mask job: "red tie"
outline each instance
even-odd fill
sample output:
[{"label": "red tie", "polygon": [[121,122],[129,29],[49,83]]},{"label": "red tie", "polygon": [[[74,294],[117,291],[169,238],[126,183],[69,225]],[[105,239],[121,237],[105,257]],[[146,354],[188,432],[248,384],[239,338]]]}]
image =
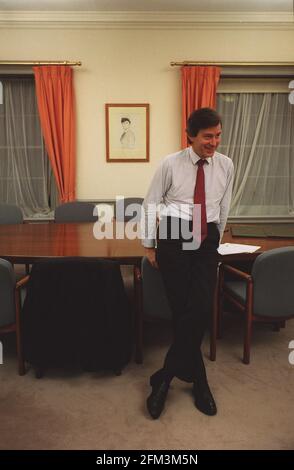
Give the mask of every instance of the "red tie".
[{"label": "red tie", "polygon": [[[194,193],[194,204],[201,205],[201,242],[206,238],[207,234],[207,218],[206,213],[205,190],[205,178],[203,165],[208,161],[204,159],[199,159],[197,162],[198,167],[197,174],[196,183]],[[199,223],[197,223],[197,217],[196,219],[196,224],[193,223],[193,233],[195,227],[196,237],[198,238],[200,234],[200,230]],[[195,207],[194,209],[194,215],[195,213]]]}]

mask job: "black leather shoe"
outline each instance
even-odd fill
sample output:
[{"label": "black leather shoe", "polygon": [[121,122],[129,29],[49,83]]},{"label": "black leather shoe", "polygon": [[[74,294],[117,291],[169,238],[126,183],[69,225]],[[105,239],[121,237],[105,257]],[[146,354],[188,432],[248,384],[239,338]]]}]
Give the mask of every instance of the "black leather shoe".
[{"label": "black leather shoe", "polygon": [[153,419],[157,419],[160,415],[163,410],[168,391],[169,387],[169,383],[165,381],[162,381],[157,384],[152,385],[152,392],[148,398],[147,399],[147,408],[149,413]]},{"label": "black leather shoe", "polygon": [[193,387],[193,391],[194,401],[195,407],[203,413],[210,416],[216,415],[217,411],[217,407],[207,382],[194,382]]}]

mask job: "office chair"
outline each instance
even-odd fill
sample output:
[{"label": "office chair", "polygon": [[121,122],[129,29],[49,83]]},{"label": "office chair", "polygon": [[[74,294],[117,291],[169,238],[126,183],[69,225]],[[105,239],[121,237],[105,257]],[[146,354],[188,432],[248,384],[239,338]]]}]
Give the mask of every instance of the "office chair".
[{"label": "office chair", "polygon": [[[22,224],[23,222],[23,214],[21,210],[18,206],[11,204],[0,204],[0,225],[11,225]],[[30,268],[29,264],[25,264],[26,272],[26,274],[29,274]],[[18,273],[18,277],[22,277],[25,275],[22,271],[21,273]]]},{"label": "office chair", "polygon": [[[137,333],[136,337],[137,343],[137,362],[143,362],[143,320],[144,318],[152,320],[168,320],[172,319],[172,315],[166,295],[162,277],[160,271],[152,266],[146,257],[142,258],[141,273],[138,268],[135,268],[135,289],[138,307],[139,305],[136,321],[136,329]],[[212,342],[213,338],[211,332],[210,339],[210,347],[212,347]]]},{"label": "office chair", "polygon": [[24,354],[25,360],[32,364],[35,369],[37,378],[41,378],[46,369],[52,367],[64,368],[71,367],[77,367],[88,371],[111,370],[118,375],[129,360],[132,346],[131,331],[131,315],[120,272],[119,266],[115,261],[105,260],[73,258],[59,258],[36,262],[33,266],[27,288],[27,293],[22,312],[22,323]]},{"label": "office chair", "polygon": [[168,320],[172,318],[171,312],[165,292],[165,290],[162,278],[160,271],[152,266],[145,256],[142,260],[142,282],[143,304],[144,313],[145,317],[152,319],[157,319]]},{"label": "office chair", "polygon": [[9,224],[19,224],[23,223],[23,215],[21,210],[18,206],[10,204],[2,204],[1,202],[0,207],[0,225]]},{"label": "office chair", "polygon": [[62,204],[60,206],[56,207],[54,216],[55,222],[60,223],[88,222],[96,222],[98,219],[98,213],[95,204],[91,202],[75,201]]},{"label": "office chair", "polygon": [[16,345],[18,361],[18,369],[19,375],[23,375],[25,373],[21,339],[20,326],[21,294],[21,291],[28,281],[29,277],[27,276],[16,282],[16,277],[12,265],[6,260],[0,258],[0,334],[16,332]]},{"label": "office chair", "polygon": [[142,204],[144,199],[137,197],[132,197],[128,198],[124,198],[116,200],[115,213],[115,217],[117,221],[122,222],[127,222],[131,220],[134,222],[140,222],[141,218],[141,214]]},{"label": "office chair", "polygon": [[[225,264],[220,265],[219,283],[218,308],[215,309],[214,316],[214,322],[211,360],[215,360],[217,328],[216,326],[222,315],[223,305],[223,300],[225,299],[232,303],[239,310],[245,314],[244,340],[243,351],[243,364],[250,364],[250,351],[253,322],[266,322],[274,324],[278,331],[281,326],[285,326],[285,321],[294,317],[294,247],[285,247],[270,250],[258,256],[253,264],[251,275]],[[225,279],[225,273],[228,273],[236,279],[235,281]]]},{"label": "office chair", "polygon": [[143,257],[141,264],[141,270],[137,267],[134,268],[134,282],[136,305],[137,307],[135,320],[136,324],[135,327],[136,333],[135,338],[136,346],[135,359],[137,363],[143,363],[143,321],[145,317],[151,320],[167,320],[171,318],[171,313],[165,293],[163,282],[160,271],[152,266],[148,261],[147,257]]}]

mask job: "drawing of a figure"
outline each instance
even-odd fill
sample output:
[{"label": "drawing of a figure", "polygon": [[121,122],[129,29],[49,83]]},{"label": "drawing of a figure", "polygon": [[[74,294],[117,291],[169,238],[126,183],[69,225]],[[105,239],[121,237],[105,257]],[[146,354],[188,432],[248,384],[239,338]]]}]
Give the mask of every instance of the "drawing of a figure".
[{"label": "drawing of a figure", "polygon": [[135,135],[131,128],[130,129],[131,124],[131,120],[127,117],[123,117],[121,118],[121,122],[124,132],[121,134],[120,141],[122,148],[128,148],[126,149],[134,148],[135,146]]}]

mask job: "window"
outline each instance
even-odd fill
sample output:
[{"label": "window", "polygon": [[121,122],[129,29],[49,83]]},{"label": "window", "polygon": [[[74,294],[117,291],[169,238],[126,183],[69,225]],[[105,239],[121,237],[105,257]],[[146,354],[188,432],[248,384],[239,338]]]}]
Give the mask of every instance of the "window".
[{"label": "window", "polygon": [[57,204],[57,189],[48,156],[45,149],[40,126],[33,76],[19,77],[21,76],[9,77],[0,77],[3,89],[3,98],[0,104],[0,202],[15,204],[22,208],[25,217],[36,217],[49,216]]},{"label": "window", "polygon": [[294,149],[293,145],[294,117],[294,106],[289,103],[289,93],[271,92],[225,92],[217,94],[217,108],[223,119],[223,130],[222,141],[218,151],[231,157],[235,167],[235,177],[230,217],[294,217]]}]

